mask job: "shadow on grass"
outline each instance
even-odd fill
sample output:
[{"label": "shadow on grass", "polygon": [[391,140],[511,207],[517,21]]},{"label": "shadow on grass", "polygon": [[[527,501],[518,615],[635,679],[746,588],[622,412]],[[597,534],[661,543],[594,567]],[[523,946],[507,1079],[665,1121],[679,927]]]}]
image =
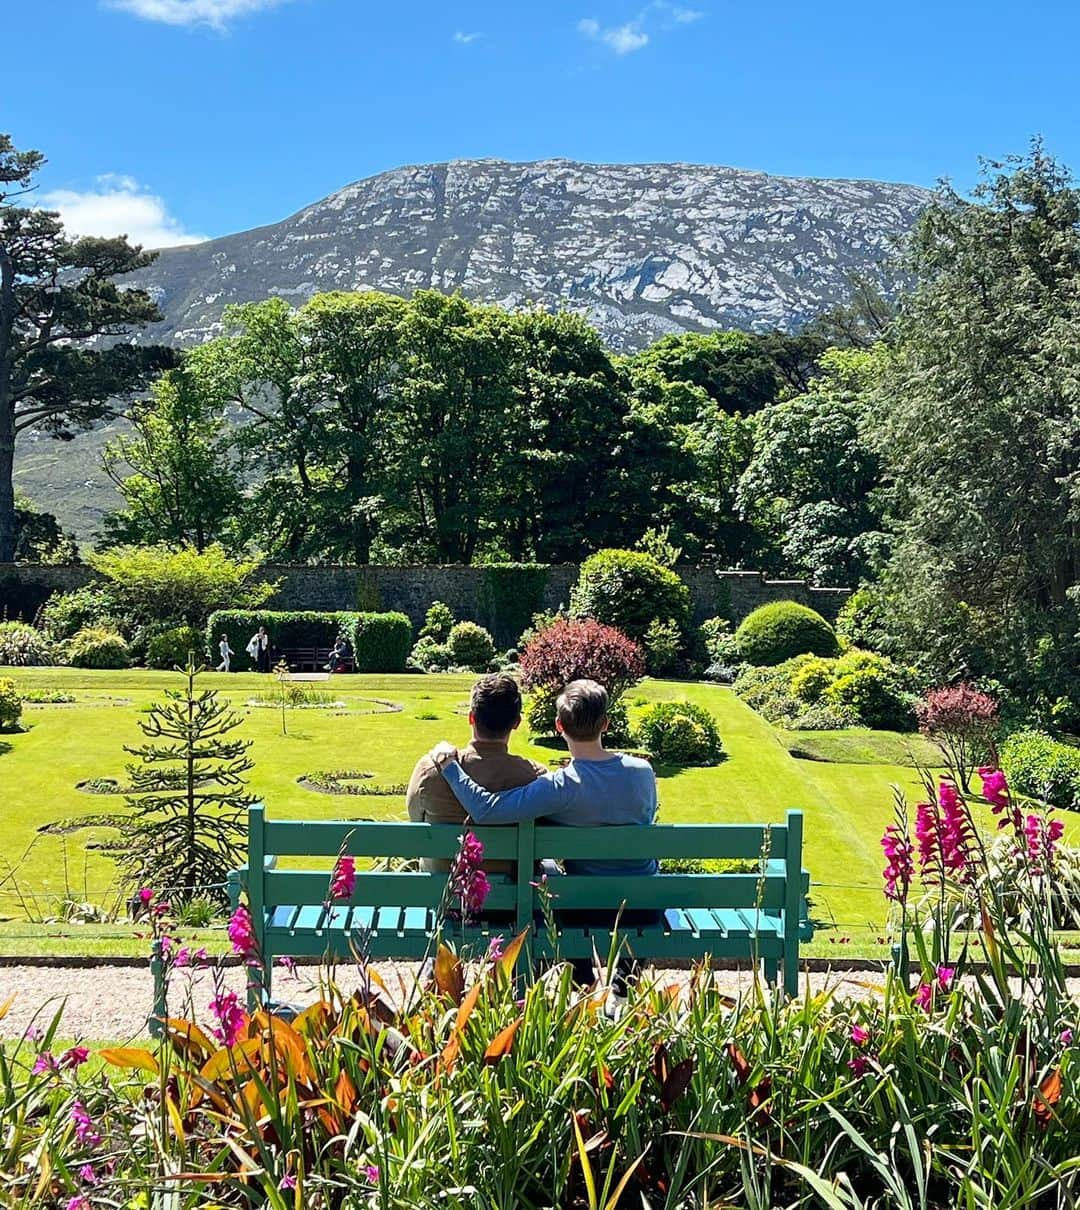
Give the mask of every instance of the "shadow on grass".
[{"label": "shadow on grass", "polygon": [[13,745],[0,739],[0,756],[4,755],[4,754],[13,750]]}]

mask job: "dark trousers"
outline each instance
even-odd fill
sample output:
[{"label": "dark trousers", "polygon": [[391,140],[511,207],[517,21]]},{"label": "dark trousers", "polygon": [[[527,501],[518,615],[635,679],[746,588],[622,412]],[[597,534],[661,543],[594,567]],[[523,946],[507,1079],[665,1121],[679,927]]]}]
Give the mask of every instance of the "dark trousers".
[{"label": "dark trousers", "polygon": [[257,666],[257,671],[261,673],[267,673],[271,672],[270,651],[269,646],[263,647],[260,646],[257,650],[256,662]]}]

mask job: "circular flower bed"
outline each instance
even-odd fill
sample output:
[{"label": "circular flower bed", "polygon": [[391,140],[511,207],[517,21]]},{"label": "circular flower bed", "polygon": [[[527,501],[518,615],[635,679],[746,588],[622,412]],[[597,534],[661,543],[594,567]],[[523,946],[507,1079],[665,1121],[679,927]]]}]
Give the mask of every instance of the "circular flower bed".
[{"label": "circular flower bed", "polygon": [[405,794],[408,785],[401,783],[368,783],[376,776],[373,772],[350,769],[319,771],[303,774],[296,780],[302,788],[324,794],[362,796],[396,796]]}]

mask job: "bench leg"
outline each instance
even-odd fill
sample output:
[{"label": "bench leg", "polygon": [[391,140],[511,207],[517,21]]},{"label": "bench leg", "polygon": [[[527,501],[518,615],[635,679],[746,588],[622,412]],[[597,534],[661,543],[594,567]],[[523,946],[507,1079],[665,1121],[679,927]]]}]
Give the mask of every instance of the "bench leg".
[{"label": "bench leg", "polygon": [[798,983],[799,975],[799,964],[797,954],[785,956],[783,964],[784,976],[784,988],[786,995],[790,998],[797,998],[799,991]]},{"label": "bench leg", "polygon": [[774,958],[765,958],[763,962],[765,981],[775,987],[778,983],[778,960]]}]

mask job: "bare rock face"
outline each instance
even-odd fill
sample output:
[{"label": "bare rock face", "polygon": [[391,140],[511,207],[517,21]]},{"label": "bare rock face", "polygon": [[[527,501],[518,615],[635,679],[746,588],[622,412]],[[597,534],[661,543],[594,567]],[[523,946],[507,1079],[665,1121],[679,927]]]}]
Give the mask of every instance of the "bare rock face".
[{"label": "bare rock face", "polygon": [[885,262],[927,201],[925,189],[877,182],[786,178],[729,168],[679,164],[598,165],[552,160],[526,164],[473,160],[401,168],[352,184],[280,223],[191,246],[169,249],[138,280],[152,290],[168,318],[151,337],[192,345],[217,333],[225,305],[278,295],[298,305],[318,291],[373,289],[404,295],[429,287],[512,308],[530,304],[574,309],[590,317],[613,347],[630,351],[668,332],[720,328],[792,330],[845,297],[853,271],[890,281]]}]

